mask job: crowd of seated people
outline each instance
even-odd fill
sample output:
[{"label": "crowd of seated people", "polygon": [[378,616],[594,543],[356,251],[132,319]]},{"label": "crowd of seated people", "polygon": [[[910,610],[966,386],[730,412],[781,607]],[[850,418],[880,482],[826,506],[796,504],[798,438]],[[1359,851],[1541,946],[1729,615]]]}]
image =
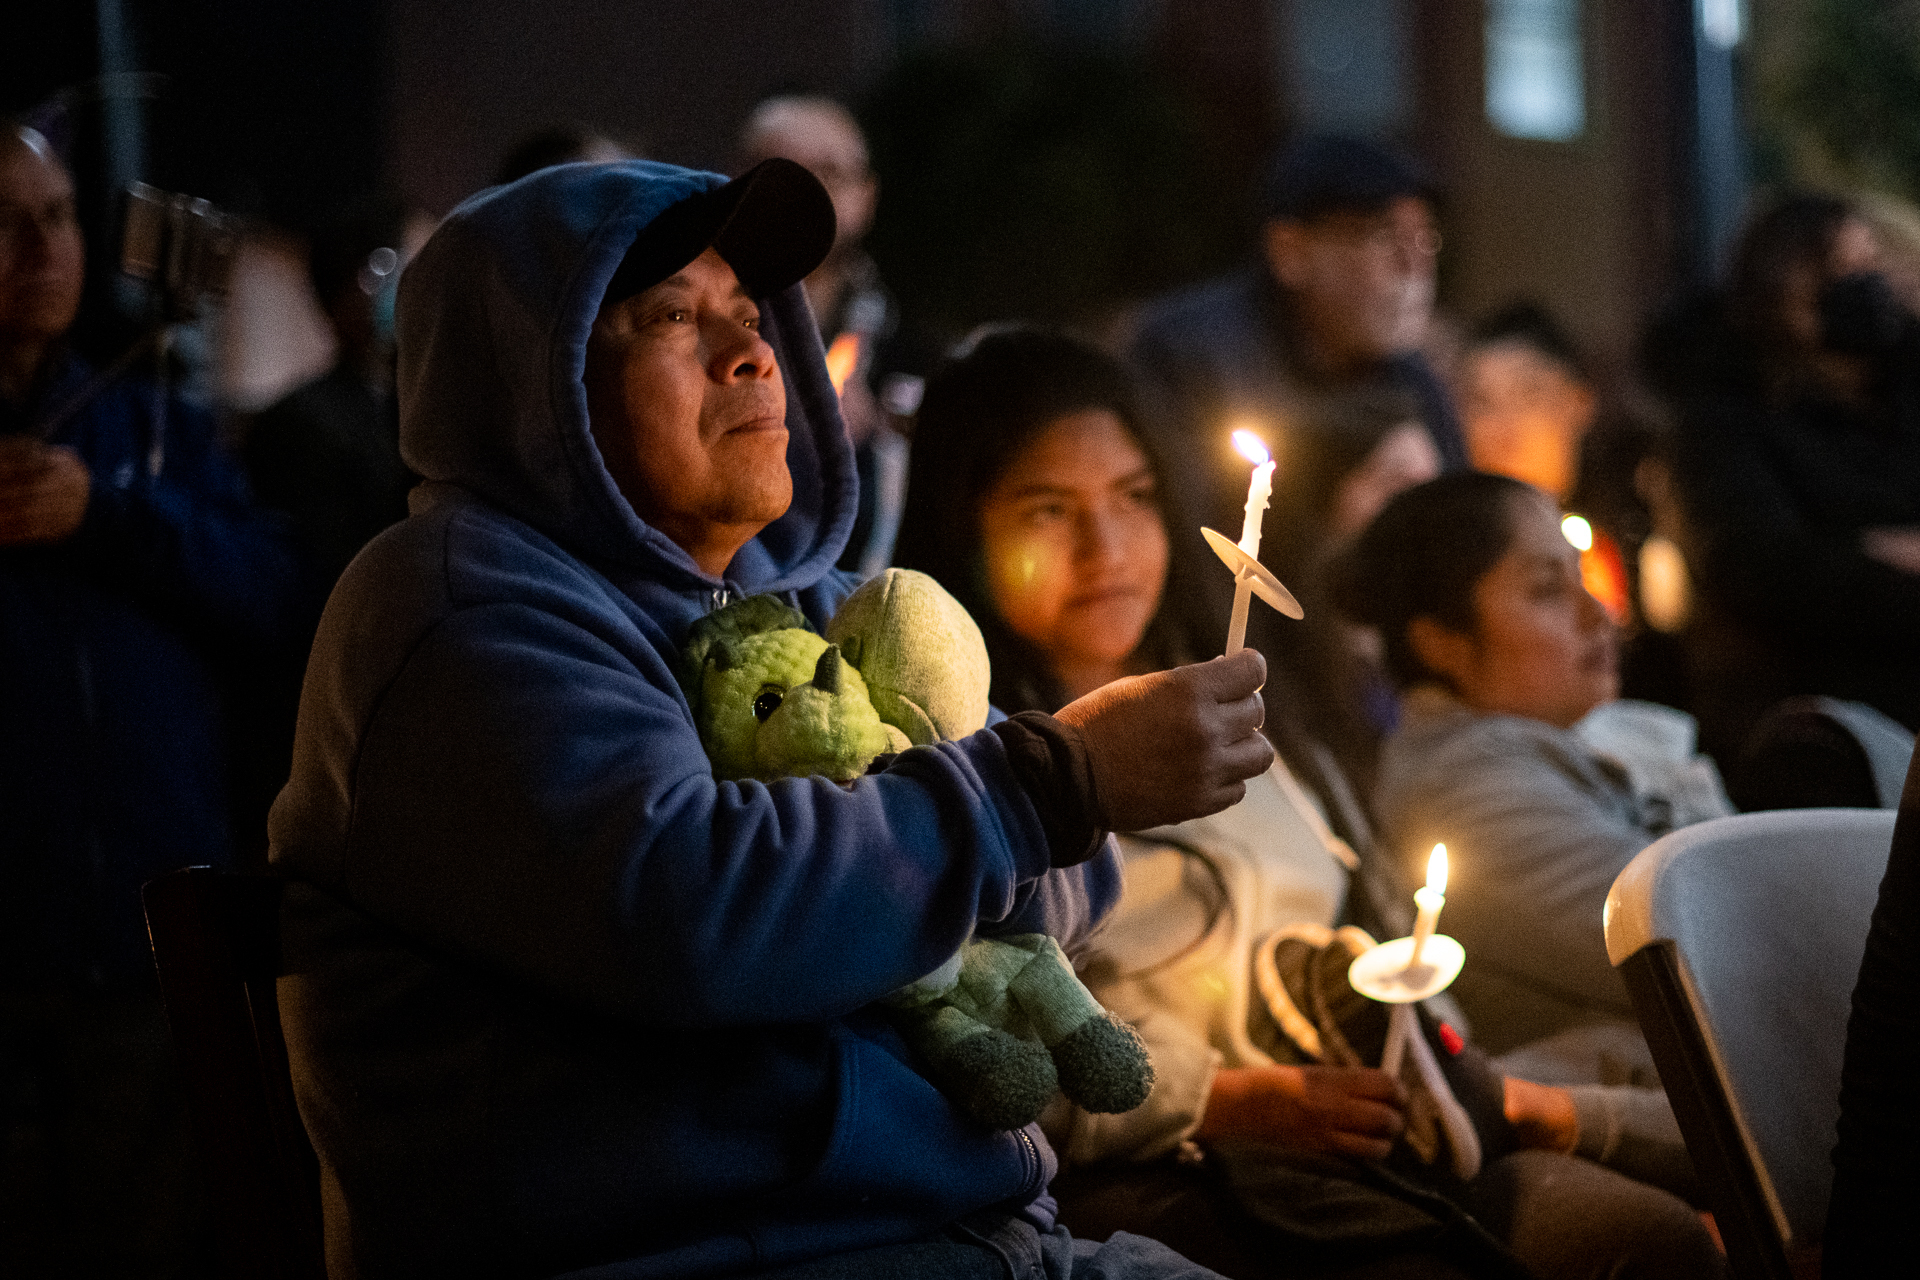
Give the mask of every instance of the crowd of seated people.
[{"label": "crowd of seated people", "polygon": [[[1289,1038],[1256,990],[1254,953],[1292,926],[1311,938],[1359,918],[1379,929],[1393,916],[1395,876],[1363,875],[1339,861],[1330,832],[1281,759],[1220,814],[1121,838],[1126,890],[1084,963],[1093,992],[1139,1028],[1153,1052],[1158,1080],[1145,1106],[1115,1117],[1076,1112],[1056,1117],[1055,1144],[1072,1169],[1055,1187],[1069,1225],[1144,1230],[1230,1276],[1315,1275],[1341,1265],[1423,1266],[1429,1274],[1478,1274],[1491,1250],[1419,1199],[1399,1200],[1347,1167],[1339,1156],[1385,1158],[1406,1124],[1401,1086],[1374,1067],[1312,1057]],[[1168,600],[1172,535],[1128,373],[1111,358],[1064,335],[1012,327],[980,335],[930,382],[916,433],[915,486],[938,497],[909,503],[898,560],[948,583],[991,638],[996,700],[1004,709],[1051,711],[1118,678],[1170,666],[1214,640]],[[1456,1194],[1535,1275],[1712,1275],[1715,1250],[1699,1219],[1676,1198],[1564,1152],[1607,1158],[1597,1140],[1619,1126],[1603,1118],[1612,1099],[1580,1097],[1602,1115],[1577,1118],[1574,1094],[1520,1080],[1501,1092],[1504,1150]],[[1384,1202],[1364,1226],[1342,1234],[1314,1221],[1314,1180],[1345,1176]],[[1572,554],[1551,518],[1546,525],[1562,551]],[[1489,479],[1465,474],[1426,488]],[[1387,1228],[1398,1211],[1418,1225]],[[1294,713],[1269,699],[1272,720]],[[1363,843],[1361,860],[1385,856]]]},{"label": "crowd of seated people", "polygon": [[[1477,327],[1463,359],[1463,414],[1423,358],[1440,252],[1434,180],[1410,160],[1353,139],[1302,139],[1274,161],[1251,265],[1148,307],[1125,354],[1014,317],[966,337],[922,382],[892,346],[898,306],[859,247],[878,192],[853,117],[827,99],[780,97],[744,122],[735,180],[638,159],[589,130],[536,134],[406,262],[397,210],[370,203],[315,235],[312,277],[339,335],[339,367],[255,418],[231,453],[205,410],[139,374],[101,377],[67,348],[84,267],[67,163],[39,131],[9,124],[0,151],[0,807],[17,860],[0,1009],[0,1272],[122,1274],[199,1265],[208,1237],[139,914],[138,884],[176,865],[267,860],[288,883],[282,998],[296,1093],[322,1168],[329,1274],[1149,1277],[1700,1276],[1725,1269],[1691,1164],[1602,939],[1600,903],[1622,866],[1664,832],[1749,807],[1892,801],[1920,714],[1904,619],[1920,582],[1920,324],[1882,274],[1873,222],[1844,198],[1790,196],[1754,221],[1725,289],[1659,321],[1645,352],[1670,422],[1622,425],[1551,316],[1522,305]],[[699,747],[680,651],[693,622],[745,596],[774,595],[820,629],[857,581],[888,564],[929,574],[973,615],[990,654],[995,724],[963,739],[885,755],[859,780],[717,781]],[[980,933],[1055,935],[1096,997],[1138,1030],[1156,1066],[1148,1102],[1116,1116],[1056,1103],[1036,1126],[990,1133],[956,1112],[873,1005]],[[1445,1078],[1378,1068],[1387,1015],[1323,976],[1410,925],[1409,896],[1436,841],[1457,850],[1445,924],[1469,960],[1417,1033]],[[1264,433],[1280,458],[1262,556],[1307,606],[1300,623],[1256,603],[1247,652],[1221,656],[1231,581],[1196,529],[1237,530],[1247,466],[1223,453],[1227,423]],[[1657,524],[1681,546],[1696,595],[1678,680],[1645,686],[1679,706],[1620,698],[1622,638],[1642,635],[1634,552]],[[1614,611],[1561,521],[1570,505],[1592,514],[1626,593]]]}]

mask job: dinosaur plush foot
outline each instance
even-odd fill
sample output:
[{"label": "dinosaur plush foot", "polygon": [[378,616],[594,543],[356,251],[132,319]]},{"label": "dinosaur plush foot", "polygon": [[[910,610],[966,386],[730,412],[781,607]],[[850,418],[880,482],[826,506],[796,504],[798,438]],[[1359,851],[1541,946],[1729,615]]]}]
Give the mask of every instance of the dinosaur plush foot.
[{"label": "dinosaur plush foot", "polygon": [[1148,1049],[1136,1031],[1113,1015],[1105,1012],[1088,1020],[1053,1046],[1052,1053],[1062,1091],[1086,1112],[1119,1113],[1130,1111],[1146,1102],[1154,1077]]},{"label": "dinosaur plush foot", "polygon": [[991,1129],[1017,1129],[1035,1121],[1060,1085],[1053,1058],[1041,1044],[976,1024],[973,1033],[950,1037],[935,1036],[921,1043],[936,1083],[972,1118]]}]

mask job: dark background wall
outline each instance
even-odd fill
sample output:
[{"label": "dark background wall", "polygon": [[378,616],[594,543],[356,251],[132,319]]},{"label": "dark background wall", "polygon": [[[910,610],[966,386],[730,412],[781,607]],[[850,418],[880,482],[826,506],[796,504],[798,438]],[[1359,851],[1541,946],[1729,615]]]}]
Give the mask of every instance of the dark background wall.
[{"label": "dark background wall", "polygon": [[[791,0],[752,6],[709,0],[56,0],[19,8],[0,47],[0,109],[19,110],[107,71],[126,129],[115,135],[98,92],[74,94],[77,147],[98,251],[110,249],[111,193],[126,175],[211,198],[262,223],[300,233],[345,201],[385,183],[433,215],[482,186],[504,149],[528,128],[566,120],[593,124],[664,160],[726,168],[732,135],[750,104],[773,91],[827,92],[860,105],[873,132],[884,185],[875,245],[906,301],[950,329],[997,307],[1096,319],[1119,315],[1143,294],[1222,265],[1248,244],[1247,193],[1264,154],[1291,129],[1338,127],[1409,145],[1432,162],[1449,191],[1442,300],[1464,317],[1524,294],[1547,302],[1607,364],[1624,364],[1640,317],[1700,274],[1688,52],[1694,0],[1587,0],[1581,5],[1588,130],[1569,142],[1502,138],[1485,117],[1486,0]],[[1794,0],[1808,11],[1843,0]]]},{"label": "dark background wall", "polygon": [[516,138],[538,123],[588,122],[638,144],[650,156],[705,167],[726,167],[731,134],[753,103],[775,91],[796,90],[846,96],[861,87],[885,52],[883,14],[877,4],[854,0],[782,0],[778,4],[611,3],[595,0],[389,0],[393,106],[388,134],[392,173],[402,192],[431,212],[442,213],[486,182],[499,157]]}]

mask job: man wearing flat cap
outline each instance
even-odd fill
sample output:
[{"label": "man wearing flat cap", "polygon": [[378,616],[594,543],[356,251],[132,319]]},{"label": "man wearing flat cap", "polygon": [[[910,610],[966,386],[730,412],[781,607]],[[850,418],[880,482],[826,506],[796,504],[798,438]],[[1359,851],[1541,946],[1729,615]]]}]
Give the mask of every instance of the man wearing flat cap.
[{"label": "man wearing flat cap", "polygon": [[[1264,218],[1253,258],[1239,271],[1164,298],[1148,308],[1129,355],[1160,411],[1155,419],[1169,500],[1184,523],[1238,530],[1248,482],[1248,464],[1230,443],[1233,428],[1250,427],[1275,451],[1279,465],[1263,558],[1298,589],[1314,586],[1304,570],[1324,529],[1313,513],[1341,459],[1366,459],[1350,472],[1383,502],[1397,488],[1468,465],[1459,421],[1448,394],[1421,354],[1432,319],[1439,237],[1435,222],[1433,182],[1416,164],[1375,144],[1335,135],[1317,135],[1288,144],[1273,161],[1262,194]],[[1364,784],[1379,730],[1369,709],[1339,691],[1361,678],[1327,658],[1339,645],[1310,634],[1322,628],[1327,611],[1305,596],[1309,617],[1306,629],[1256,606],[1246,638],[1274,664],[1272,688],[1288,692],[1288,714],[1332,748],[1342,764]],[[1210,566],[1195,578],[1224,629],[1230,577]]]},{"label": "man wearing flat cap", "polygon": [[741,595],[779,595],[820,626],[853,583],[833,568],[855,513],[853,459],[800,282],[829,249],[835,226],[826,192],[797,164],[771,159],[734,180],[647,162],[559,166],[481,194],[453,213],[406,271],[398,307],[402,450],[421,484],[409,519],[377,538],[350,566],[328,605],[303,694],[293,776],[272,813],[273,861],[287,876],[282,999],[297,1096],[323,1168],[328,1269],[337,1276],[1040,1276],[1206,1274],[1151,1241],[1074,1242],[1055,1225],[1046,1187],[1056,1163],[1039,1129],[984,1130],[946,1101],[870,1003],[941,964],[976,929],[1082,938],[1117,896],[1118,868],[1105,833],[1224,808],[1267,763],[1253,654],[1118,684],[1051,717],[1022,715],[955,742],[911,750],[846,789],[823,780],[715,781],[675,674],[692,623]]},{"label": "man wearing flat cap", "polygon": [[1394,391],[1411,398],[1445,467],[1463,467],[1467,459],[1455,410],[1419,352],[1431,322],[1439,237],[1434,218],[1432,182],[1420,168],[1394,153],[1358,139],[1321,135],[1294,142],[1276,156],[1263,191],[1264,216],[1255,262],[1235,274],[1168,297],[1148,309],[1133,348],[1132,359],[1164,395],[1180,430],[1211,459],[1220,453],[1218,484],[1206,489],[1208,519],[1244,501],[1245,466],[1231,459],[1226,424],[1252,423],[1276,435],[1312,409],[1315,398],[1359,391]]}]

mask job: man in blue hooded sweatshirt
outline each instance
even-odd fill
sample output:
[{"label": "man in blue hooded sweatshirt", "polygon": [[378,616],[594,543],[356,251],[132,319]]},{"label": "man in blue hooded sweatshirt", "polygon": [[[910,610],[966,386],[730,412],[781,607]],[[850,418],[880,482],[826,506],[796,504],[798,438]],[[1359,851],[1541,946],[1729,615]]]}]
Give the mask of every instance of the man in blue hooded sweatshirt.
[{"label": "man in blue hooded sweatshirt", "polygon": [[957,742],[913,750],[847,789],[818,778],[736,783],[713,779],[674,671],[690,623],[740,594],[777,593],[821,623],[853,584],[833,569],[855,512],[853,460],[799,282],[832,243],[832,207],[814,178],[774,159],[733,181],[648,162],[561,166],[480,195],[452,214],[407,271],[400,297],[402,451],[422,483],[408,520],[377,538],[348,569],[327,608],[303,693],[293,777],[272,813],[273,860],[288,875],[282,1000],[298,1100],[322,1163],[329,1270],[334,1276],[521,1275],[1071,1276],[1098,1262],[1109,1276],[1208,1274],[1135,1236],[1094,1247],[1055,1229],[1046,1188],[1055,1160],[1038,1128],[993,1133],[966,1120],[925,1078],[870,1002],[940,964],[975,928],[1082,938],[1117,896],[1118,866],[1103,834],[1225,808],[1272,757],[1261,736],[1256,653],[1115,684],[1053,717],[1024,715]]}]

